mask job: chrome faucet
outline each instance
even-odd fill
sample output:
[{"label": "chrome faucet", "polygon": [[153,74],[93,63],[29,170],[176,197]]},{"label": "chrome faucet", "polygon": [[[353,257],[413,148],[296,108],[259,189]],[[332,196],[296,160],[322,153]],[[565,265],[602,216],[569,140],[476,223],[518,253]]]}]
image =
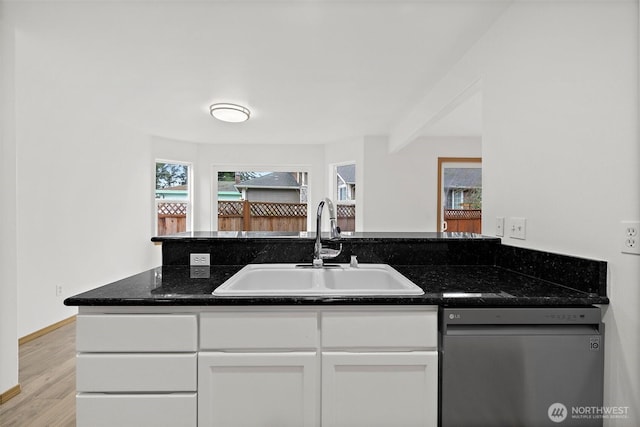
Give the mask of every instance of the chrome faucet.
[{"label": "chrome faucet", "polygon": [[323,246],[321,240],[321,228],[322,214],[325,203],[327,204],[330,217],[330,228],[331,226],[330,240],[337,240],[341,237],[340,233],[340,229],[337,225],[335,209],[333,203],[329,198],[326,198],[319,203],[317,211],[316,232],[316,238],[314,248],[313,263],[313,267],[318,268],[322,268],[324,259],[333,258],[337,257],[342,252],[342,244],[340,244],[338,249],[335,249]]}]

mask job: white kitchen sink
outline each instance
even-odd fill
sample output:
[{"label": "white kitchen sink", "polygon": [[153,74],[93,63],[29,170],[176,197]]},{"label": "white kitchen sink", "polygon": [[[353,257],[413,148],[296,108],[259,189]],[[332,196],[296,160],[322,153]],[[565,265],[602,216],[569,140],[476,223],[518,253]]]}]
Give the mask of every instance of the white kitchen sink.
[{"label": "white kitchen sink", "polygon": [[335,264],[331,266],[322,268],[314,268],[292,264],[248,264],[220,286],[214,290],[213,295],[222,296],[329,296],[422,295],[424,291],[387,264],[360,264],[356,267],[352,267],[348,264]]}]

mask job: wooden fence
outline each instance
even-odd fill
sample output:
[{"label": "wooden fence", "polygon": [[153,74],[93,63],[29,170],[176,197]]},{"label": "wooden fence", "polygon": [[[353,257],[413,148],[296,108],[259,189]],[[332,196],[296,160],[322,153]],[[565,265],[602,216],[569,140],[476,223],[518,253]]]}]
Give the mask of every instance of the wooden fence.
[{"label": "wooden fence", "polygon": [[336,207],[337,225],[340,227],[341,231],[355,231],[355,205],[342,205],[338,204]]},{"label": "wooden fence", "polygon": [[[252,202],[246,201],[218,201],[218,231],[307,231],[307,203]],[[187,203],[175,202],[157,202],[158,228],[158,236],[186,231],[187,219]],[[355,205],[336,205],[338,225],[342,231],[355,231]]]},{"label": "wooden fence", "polygon": [[168,234],[172,234],[186,231],[187,203],[173,202],[157,202],[157,225],[158,229],[157,231],[159,236]]},{"label": "wooden fence", "polygon": [[481,210],[471,209],[444,209],[444,219],[447,223],[447,232],[462,232],[481,233]]},{"label": "wooden fence", "polygon": [[302,203],[251,202],[250,201],[218,201],[218,231],[306,231],[307,227],[307,203]]},{"label": "wooden fence", "polygon": [[[252,202],[248,201],[218,201],[218,230],[223,231],[307,231],[307,204],[303,203]],[[336,205],[338,226],[344,231],[355,231],[355,205]]]}]

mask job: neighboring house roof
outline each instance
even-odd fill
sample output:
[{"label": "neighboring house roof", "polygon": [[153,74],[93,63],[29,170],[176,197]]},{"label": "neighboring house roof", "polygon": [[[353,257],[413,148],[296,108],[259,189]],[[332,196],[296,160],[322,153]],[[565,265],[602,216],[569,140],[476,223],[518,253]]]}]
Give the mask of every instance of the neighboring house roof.
[{"label": "neighboring house roof", "polygon": [[178,200],[188,199],[188,190],[186,184],[181,186],[177,186],[169,187],[161,189],[156,189],[155,191],[156,199],[180,199]]},{"label": "neighboring house roof", "polygon": [[188,190],[188,186],[186,185],[179,185],[175,186],[168,187],[162,188],[157,190],[181,191],[186,191]]},{"label": "neighboring house roof", "polygon": [[295,189],[299,189],[300,185],[292,175],[290,172],[273,172],[266,175],[247,180],[235,185],[236,188],[272,188]]},{"label": "neighboring house roof", "polygon": [[482,184],[482,176],[480,168],[448,168],[444,170],[444,188],[458,188],[462,189],[469,188],[481,188]]},{"label": "neighboring house roof", "polygon": [[344,182],[348,184],[356,184],[355,169],[355,164],[351,164],[349,165],[337,166],[337,173]]},{"label": "neighboring house roof", "polygon": [[239,193],[236,188],[236,184],[235,181],[218,181],[218,192],[232,192]]}]

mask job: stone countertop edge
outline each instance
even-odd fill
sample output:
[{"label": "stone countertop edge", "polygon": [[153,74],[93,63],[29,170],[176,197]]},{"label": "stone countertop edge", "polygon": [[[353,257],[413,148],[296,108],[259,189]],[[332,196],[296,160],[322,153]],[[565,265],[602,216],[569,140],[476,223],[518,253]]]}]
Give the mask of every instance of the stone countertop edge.
[{"label": "stone countertop edge", "polygon": [[[312,240],[316,237],[316,232],[235,232],[226,232],[222,231],[208,232],[198,231],[200,232],[185,232],[162,236],[153,236],[150,241],[157,243],[168,242],[189,242],[219,240],[255,240],[259,241],[270,240],[280,241],[285,240],[297,241]],[[501,242],[501,238],[466,232],[343,232],[341,238],[347,241],[377,241],[381,240],[390,241],[432,241],[455,240],[479,240]],[[328,237],[328,233],[322,232],[322,238]]]},{"label": "stone countertop edge", "polygon": [[[190,279],[187,267],[158,267],[68,298],[63,303],[68,306],[220,306],[329,305],[429,305],[469,307],[495,306],[518,307],[587,306],[595,304],[609,304],[608,297],[587,293],[506,270],[500,267],[479,266],[392,266],[426,291],[422,296],[376,296],[312,297],[308,296],[230,297],[213,296],[211,292],[240,269],[241,266],[211,266],[212,273],[209,278]],[[448,291],[493,294],[479,297],[447,297]],[[461,277],[470,277],[472,273],[472,279],[463,284],[458,284]],[[502,294],[496,293],[496,287],[500,288]]]}]

